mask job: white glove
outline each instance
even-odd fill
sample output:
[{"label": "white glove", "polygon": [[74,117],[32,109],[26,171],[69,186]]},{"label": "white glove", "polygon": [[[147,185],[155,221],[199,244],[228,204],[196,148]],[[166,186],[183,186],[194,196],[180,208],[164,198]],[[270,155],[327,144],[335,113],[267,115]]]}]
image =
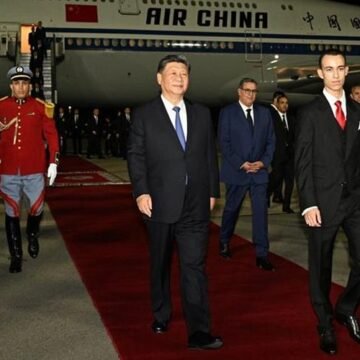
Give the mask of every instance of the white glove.
[{"label": "white glove", "polygon": [[50,163],[48,168],[47,175],[48,179],[49,177],[49,185],[52,186],[54,182],[57,175],[57,165],[54,163]]}]

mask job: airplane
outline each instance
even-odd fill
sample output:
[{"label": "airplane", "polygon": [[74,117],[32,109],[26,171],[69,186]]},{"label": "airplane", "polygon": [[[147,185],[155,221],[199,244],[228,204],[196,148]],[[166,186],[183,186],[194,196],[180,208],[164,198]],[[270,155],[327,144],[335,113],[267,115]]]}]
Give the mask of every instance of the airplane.
[{"label": "airplane", "polygon": [[158,61],[168,53],[181,53],[188,57],[192,65],[189,98],[215,107],[234,100],[239,80],[244,76],[258,80],[260,92],[258,96],[260,101],[269,101],[274,90],[280,88],[288,93],[290,101],[303,102],[321,91],[321,83],[315,73],[320,52],[330,47],[335,47],[345,52],[350,68],[347,85],[360,83],[360,21],[359,6],[326,0],[271,0],[91,0],[59,0],[55,1],[19,0],[0,0],[0,75],[0,96],[7,95],[9,91],[5,75],[8,68],[19,62],[29,50],[26,38],[32,24],[41,19],[51,44],[50,61],[52,85],[51,98],[56,103],[84,107],[99,105],[111,107],[132,106],[154,97],[158,92],[155,74]]}]

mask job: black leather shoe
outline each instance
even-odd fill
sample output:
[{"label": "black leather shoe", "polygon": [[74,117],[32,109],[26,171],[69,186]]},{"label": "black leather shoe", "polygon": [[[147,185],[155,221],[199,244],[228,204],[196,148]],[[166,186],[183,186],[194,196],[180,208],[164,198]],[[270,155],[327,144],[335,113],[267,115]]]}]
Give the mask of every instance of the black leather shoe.
[{"label": "black leather shoe", "polygon": [[270,271],[275,271],[275,269],[271,262],[269,261],[267,257],[257,257],[256,260],[256,266],[261,269],[263,270]]},{"label": "black leather shoe", "polygon": [[191,335],[188,340],[188,347],[189,349],[198,350],[215,350],[221,348],[223,345],[223,341],[221,337],[213,336],[211,334],[199,331]]},{"label": "black leather shoe", "polygon": [[326,353],[331,355],[335,355],[337,352],[337,344],[335,334],[333,329],[331,328],[327,328],[329,329],[325,329],[319,330],[320,342],[320,349]]},{"label": "black leather shoe", "polygon": [[151,327],[154,333],[159,334],[165,333],[168,329],[168,325],[167,322],[162,322],[155,320],[154,321]]},{"label": "black leather shoe", "polygon": [[22,257],[12,256],[9,268],[9,272],[12,273],[18,273],[22,271]]},{"label": "black leather shoe", "polygon": [[230,259],[232,255],[231,256],[230,245],[228,243],[224,243],[220,242],[219,245],[220,250],[219,252],[220,256],[221,256],[227,259]]},{"label": "black leather shoe", "polygon": [[360,343],[360,328],[358,319],[352,315],[347,315],[349,316],[338,314],[335,315],[337,321],[342,325],[344,325],[347,329],[349,333],[349,334],[356,342]]},{"label": "black leather shoe", "polygon": [[273,197],[272,200],[273,203],[282,203],[283,201],[283,199],[278,197]]},{"label": "black leather shoe", "polygon": [[294,210],[293,210],[289,207],[284,207],[282,211],[286,213],[291,214],[295,213]]},{"label": "black leather shoe", "polygon": [[28,240],[28,252],[31,257],[35,259],[38,256],[39,252],[39,243],[37,237],[33,236],[35,237],[29,237]]}]

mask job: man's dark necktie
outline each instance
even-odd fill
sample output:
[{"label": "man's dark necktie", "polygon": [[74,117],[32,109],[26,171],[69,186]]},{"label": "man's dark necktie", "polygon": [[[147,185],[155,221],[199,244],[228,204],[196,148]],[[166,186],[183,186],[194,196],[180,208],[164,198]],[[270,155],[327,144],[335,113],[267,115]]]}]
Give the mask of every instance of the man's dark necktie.
[{"label": "man's dark necktie", "polygon": [[176,114],[175,121],[175,129],[179,140],[183,149],[185,151],[186,143],[184,132],[182,126],[179,111],[180,113],[180,107],[176,106],[172,109],[174,110]]},{"label": "man's dark necktie", "polygon": [[289,130],[287,125],[285,116],[283,113],[282,118],[282,122],[285,130],[288,131]]},{"label": "man's dark necktie", "polygon": [[335,102],[336,110],[336,119],[338,123],[342,130],[344,130],[346,123],[346,118],[341,106],[341,100],[340,102],[339,100]]},{"label": "man's dark necktie", "polygon": [[250,129],[251,133],[253,134],[254,125],[253,122],[251,115],[251,109],[248,109],[246,110],[247,114],[246,119],[247,119]]}]

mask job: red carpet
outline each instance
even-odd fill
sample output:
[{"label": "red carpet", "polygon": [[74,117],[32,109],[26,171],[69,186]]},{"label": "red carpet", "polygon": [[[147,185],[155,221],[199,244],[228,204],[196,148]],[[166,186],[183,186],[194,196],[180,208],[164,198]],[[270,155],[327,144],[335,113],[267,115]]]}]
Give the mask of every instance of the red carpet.
[{"label": "red carpet", "polygon": [[[147,359],[168,360],[193,359],[258,360],[262,359],[281,360],[319,360],[330,358],[319,351],[314,317],[308,301],[307,272],[286,260],[273,255],[272,259],[279,269],[274,274],[258,270],[254,265],[254,254],[252,246],[246,241],[238,237],[233,241],[234,255],[233,261],[224,261],[218,255],[218,227],[212,224],[208,263],[209,285],[214,333],[223,336],[225,343],[224,349],[212,352],[189,351],[185,348],[187,338],[180,305],[177,264],[175,260],[173,275],[173,317],[168,334],[155,336],[149,328],[152,320],[149,298],[147,238],[143,224],[132,198],[130,186],[103,186],[105,187],[49,188],[47,195],[47,200],[74,262],[97,308],[119,354],[123,360],[143,360]],[[339,343],[339,353],[335,359],[344,360],[359,359],[360,347],[349,338],[344,328],[336,325]],[[333,291],[336,296],[342,288],[334,285]]]},{"label": "red carpet", "polygon": [[107,172],[91,162],[77,156],[66,156],[61,158],[57,176],[54,185],[55,187],[78,186],[88,186],[109,185],[113,185],[122,183],[121,179],[114,175]]}]

